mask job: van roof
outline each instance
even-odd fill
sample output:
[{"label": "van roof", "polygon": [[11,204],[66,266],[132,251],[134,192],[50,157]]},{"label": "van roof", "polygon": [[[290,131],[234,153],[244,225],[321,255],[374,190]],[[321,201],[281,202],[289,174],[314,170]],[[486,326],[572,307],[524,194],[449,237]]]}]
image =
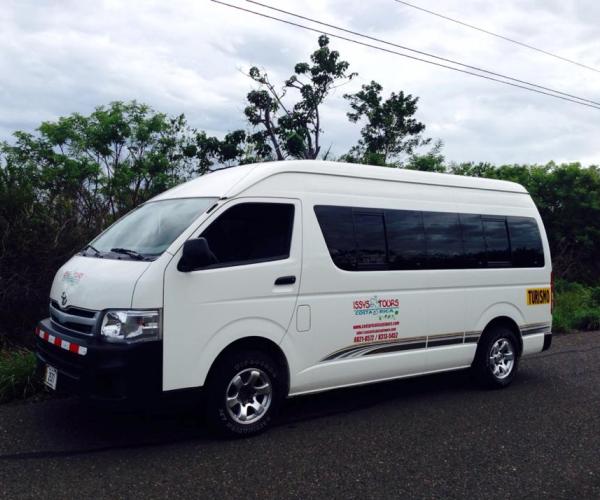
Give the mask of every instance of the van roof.
[{"label": "van roof", "polygon": [[179,185],[155,197],[152,201],[164,199],[196,197],[213,197],[222,198],[236,196],[255,184],[269,177],[284,173],[301,173],[342,177],[363,178],[367,180],[378,180],[407,183],[423,184],[519,193],[528,193],[524,187],[516,183],[498,180],[429,172],[328,161],[312,160],[297,160],[260,163],[239,166],[215,171]]}]

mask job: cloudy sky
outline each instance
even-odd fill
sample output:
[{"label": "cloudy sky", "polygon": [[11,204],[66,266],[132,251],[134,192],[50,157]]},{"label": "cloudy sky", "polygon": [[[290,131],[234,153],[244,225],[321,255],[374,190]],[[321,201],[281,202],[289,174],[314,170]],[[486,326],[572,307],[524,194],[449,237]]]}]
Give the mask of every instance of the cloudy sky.
[{"label": "cloudy sky", "polygon": [[[295,62],[304,61],[315,48],[317,35],[203,0],[141,0],[115,1],[3,0],[0,15],[0,139],[9,139],[14,130],[34,130],[41,122],[74,112],[89,113],[95,106],[115,100],[137,99],[170,114],[185,113],[191,125],[217,135],[245,126],[243,119],[244,98],[252,84],[243,73],[251,64],[267,69],[272,79],[281,81],[290,75]],[[360,76],[334,93],[324,109],[325,144],[340,155],[356,141],[359,127],[349,123],[345,115],[348,106],[341,96],[374,79],[388,92],[402,90],[420,97],[418,118],[427,125],[427,136],[444,141],[444,155],[451,161],[531,162],[568,161],[600,164],[600,110],[592,109],[384,53],[334,38],[331,44]],[[266,3],[394,42],[598,101],[600,97],[600,74],[506,42],[432,16],[390,0],[260,0]],[[600,3],[596,0],[410,0],[420,6],[443,13],[600,69]],[[226,0],[239,6],[269,12],[242,0]]]}]

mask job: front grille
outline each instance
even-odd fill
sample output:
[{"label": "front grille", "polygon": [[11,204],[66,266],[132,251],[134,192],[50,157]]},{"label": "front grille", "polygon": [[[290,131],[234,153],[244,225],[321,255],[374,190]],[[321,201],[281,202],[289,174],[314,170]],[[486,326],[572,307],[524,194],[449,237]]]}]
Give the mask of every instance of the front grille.
[{"label": "front grille", "polygon": [[53,324],[60,329],[64,329],[72,333],[77,333],[87,335],[92,335],[95,327],[99,312],[72,306],[62,309],[55,300],[51,300],[49,309],[50,313],[50,317]]}]

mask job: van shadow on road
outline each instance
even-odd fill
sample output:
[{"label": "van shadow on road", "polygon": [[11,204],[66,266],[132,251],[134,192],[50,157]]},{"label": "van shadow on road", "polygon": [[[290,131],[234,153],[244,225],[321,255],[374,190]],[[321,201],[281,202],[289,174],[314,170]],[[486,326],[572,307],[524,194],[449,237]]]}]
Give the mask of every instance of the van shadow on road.
[{"label": "van shadow on road", "polygon": [[[36,404],[22,405],[18,409],[26,414],[20,417],[20,443],[7,453],[0,454],[0,458],[11,459],[44,458],[104,452],[111,450],[161,446],[190,441],[203,441],[210,442],[216,439],[204,425],[200,411],[192,407],[174,408],[164,407],[150,411],[114,412],[91,406],[75,398],[63,399],[56,398]],[[440,397],[461,400],[470,393],[475,394],[480,392],[467,371],[454,372],[343,389],[293,398],[286,401],[275,427],[297,427],[306,421],[355,412],[380,405],[388,410],[390,406],[402,409],[410,401]],[[520,374],[515,384],[535,375],[530,372]]]}]

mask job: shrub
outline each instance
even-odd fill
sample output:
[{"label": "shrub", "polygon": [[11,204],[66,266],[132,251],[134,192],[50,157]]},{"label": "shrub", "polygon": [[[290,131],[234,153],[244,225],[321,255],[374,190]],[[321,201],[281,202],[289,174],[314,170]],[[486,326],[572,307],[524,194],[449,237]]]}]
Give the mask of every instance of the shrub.
[{"label": "shrub", "polygon": [[562,280],[558,280],[556,284],[555,297],[555,304],[553,316],[553,330],[557,332],[569,332],[575,330],[596,330],[600,329],[600,287],[590,287],[574,282],[569,282]]},{"label": "shrub", "polygon": [[38,391],[41,387],[39,381],[35,378],[36,364],[36,359],[32,352],[24,350],[0,351],[0,404],[14,399],[27,397]]},{"label": "shrub", "polygon": [[581,330],[600,330],[600,308],[585,308],[577,311],[574,315],[573,324],[574,328]]}]

